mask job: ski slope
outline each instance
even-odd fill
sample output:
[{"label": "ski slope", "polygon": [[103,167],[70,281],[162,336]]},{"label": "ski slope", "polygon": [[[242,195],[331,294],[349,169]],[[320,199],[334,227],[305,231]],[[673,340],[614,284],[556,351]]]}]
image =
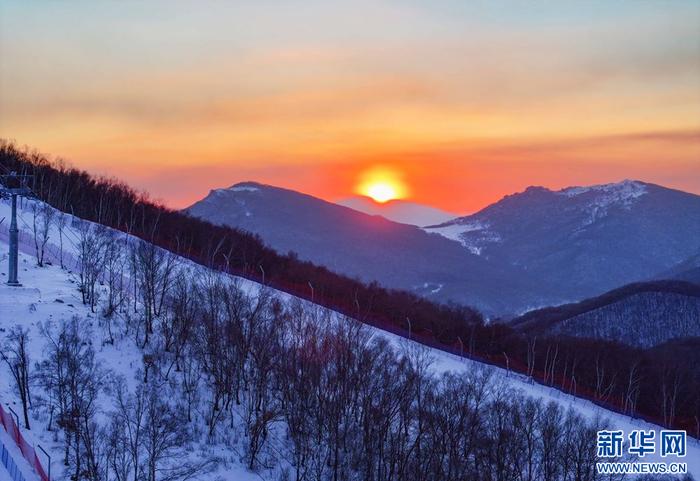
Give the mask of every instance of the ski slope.
[{"label": "ski slope", "polygon": [[[113,345],[104,343],[103,332],[98,326],[99,320],[81,301],[74,270],[77,256],[75,247],[79,236],[69,221],[64,236],[64,260],[69,270],[62,270],[56,263],[58,232],[51,231],[47,259],[53,263],[42,268],[36,266],[33,239],[31,235],[32,213],[26,203],[20,211],[21,249],[19,260],[19,279],[23,286],[14,288],[3,285],[6,279],[9,215],[8,201],[0,201],[0,219],[6,218],[0,225],[0,318],[0,338],[4,338],[9,329],[18,324],[30,329],[30,355],[32,365],[42,357],[44,341],[39,332],[40,324],[48,320],[57,321],[67,320],[76,315],[87,319],[97,357],[102,364],[134,384],[136,370],[142,366],[143,352],[129,339],[121,339]],[[660,427],[606,410],[590,402],[532,382],[524,376],[433,349],[428,349],[433,360],[432,368],[437,373],[449,371],[459,372],[476,369],[490,369],[498,380],[544,402],[554,402],[566,409],[571,409],[591,419],[602,418],[607,419],[612,429],[622,429],[627,433],[634,429],[656,430],[658,439]],[[226,451],[223,447],[192,444],[191,457],[207,456],[218,458],[220,462],[216,470],[200,479],[204,481],[217,480],[244,481],[266,479],[273,480],[272,475],[252,473],[246,471],[236,454]],[[52,453],[54,461],[52,467],[53,476],[62,474],[62,443],[45,430],[48,420],[39,415],[31,418],[32,430],[23,430],[27,440],[35,445],[39,444]],[[19,412],[22,407],[14,390],[9,370],[4,363],[0,366],[0,401]],[[696,439],[688,437],[688,456],[677,461],[687,462],[689,471],[696,479],[700,479],[700,445]],[[401,348],[415,344],[399,336],[369,327],[373,335],[386,337],[394,346]],[[252,281],[240,279],[241,286],[249,292],[256,292],[261,287]],[[657,455],[646,456],[645,461],[670,461]],[[109,400],[105,397],[102,410],[110,410]],[[277,292],[281,299],[290,300],[290,294]],[[183,266],[192,265],[190,261],[182,259]]]},{"label": "ski slope", "polygon": [[[4,447],[11,460],[15,467],[15,473],[22,477],[26,481],[39,481],[40,479],[28,462],[23,457],[21,452],[10,435],[0,425],[0,450]],[[9,472],[0,461],[0,481],[10,481],[13,479],[10,472]]]}]

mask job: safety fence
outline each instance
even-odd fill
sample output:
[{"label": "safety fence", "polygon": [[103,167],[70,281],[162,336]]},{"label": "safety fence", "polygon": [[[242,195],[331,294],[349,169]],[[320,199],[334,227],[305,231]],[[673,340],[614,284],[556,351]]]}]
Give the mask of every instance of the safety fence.
[{"label": "safety fence", "polygon": [[3,468],[2,467],[3,465],[10,477],[10,481],[27,481],[23,475],[10,455],[7,449],[0,438],[0,472]]},{"label": "safety fence", "polygon": [[[49,478],[43,468],[34,448],[25,440],[17,424],[11,415],[0,405],[0,424],[5,430],[16,444],[25,459],[34,470],[41,481],[49,481]],[[22,475],[15,462],[10,456],[5,446],[0,441],[0,460],[10,474],[12,481],[34,481],[27,479]]]}]

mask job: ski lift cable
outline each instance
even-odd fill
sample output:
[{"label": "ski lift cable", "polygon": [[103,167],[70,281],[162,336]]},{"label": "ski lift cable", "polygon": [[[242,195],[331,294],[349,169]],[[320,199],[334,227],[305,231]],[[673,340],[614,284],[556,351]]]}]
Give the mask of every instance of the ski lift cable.
[{"label": "ski lift cable", "polygon": [[[69,233],[74,234],[69,230],[71,229],[66,229],[63,234],[66,234],[66,238],[70,243],[73,247],[77,248],[79,243],[79,241],[77,238],[73,239],[69,238],[72,236],[67,235]],[[33,231],[33,226],[29,225],[25,219],[24,219],[22,214],[18,212],[18,218],[21,222],[30,232]]]}]

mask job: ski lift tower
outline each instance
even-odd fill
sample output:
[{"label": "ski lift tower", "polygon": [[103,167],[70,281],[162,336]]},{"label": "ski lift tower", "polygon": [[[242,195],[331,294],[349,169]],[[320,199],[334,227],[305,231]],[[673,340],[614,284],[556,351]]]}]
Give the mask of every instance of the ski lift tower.
[{"label": "ski lift tower", "polygon": [[19,232],[17,224],[17,196],[28,196],[32,194],[31,190],[28,186],[28,183],[32,177],[31,175],[18,174],[14,171],[6,175],[0,175],[0,197],[9,197],[11,200],[11,222],[9,232],[9,259],[8,278],[7,285],[12,286],[21,286],[18,280],[18,236]]}]

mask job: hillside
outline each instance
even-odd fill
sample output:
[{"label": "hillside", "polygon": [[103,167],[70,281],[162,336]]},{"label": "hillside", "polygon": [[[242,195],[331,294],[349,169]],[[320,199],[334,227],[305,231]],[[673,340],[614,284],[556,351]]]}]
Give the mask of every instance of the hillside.
[{"label": "hillside", "polygon": [[224,189],[212,190],[206,197],[185,210],[189,214],[216,224],[232,227],[256,234],[269,246],[281,253],[294,252],[302,259],[367,282],[376,281],[387,287],[406,290],[436,301],[450,301],[472,306],[488,314],[503,313],[532,302],[543,303],[547,297],[545,288],[537,291],[521,280],[524,276],[514,267],[505,268],[495,261],[490,262],[462,248],[457,244],[440,236],[430,235],[417,227],[393,222],[379,216],[373,216],[307,195],[286,189],[246,181]]},{"label": "hillside", "polygon": [[295,191],[249,182],[211,191],[209,195],[186,210],[194,216],[256,234],[269,246],[280,252],[294,251],[301,258],[367,282],[376,281],[385,286],[409,291],[435,301],[452,302],[474,306],[490,317],[510,317],[537,307],[575,301],[596,295],[626,284],[655,278],[659,272],[672,268],[698,251],[692,235],[700,230],[700,196],[635,181],[624,181],[616,184],[570,188],[554,191],[537,186],[507,197],[475,214],[438,225],[420,229],[342,207]]},{"label": "hillside", "polygon": [[530,187],[523,192],[511,195],[477,213],[425,229],[457,241],[466,249],[487,259],[494,259],[526,270],[530,279],[537,283],[544,279],[552,283],[560,300],[551,304],[574,301],[594,296],[627,284],[651,279],[697,253],[700,228],[700,196],[644,182],[626,180],[619,183],[571,188],[554,191],[541,187]]},{"label": "hillside", "polygon": [[[111,237],[128,235],[127,251],[116,257],[109,255],[109,270],[118,275],[103,275],[103,281],[113,295],[94,297],[95,277],[91,275],[79,280],[86,303],[103,308],[108,317],[127,297],[136,318],[127,325],[129,334],[142,345],[160,335],[172,340],[172,331],[158,332],[172,317],[176,305],[162,299],[197,299],[177,309],[193,305],[197,322],[183,324],[198,326],[200,336],[211,331],[204,320],[218,317],[207,310],[229,311],[234,307],[221,304],[241,297],[224,295],[228,289],[214,291],[217,295],[210,295],[212,275],[198,275],[191,281],[162,284],[162,279],[171,279],[174,257],[159,248],[164,247],[212,270],[263,281],[266,285],[331,308],[349,317],[439,349],[520,373],[536,382],[591,399],[604,407],[695,432],[700,381],[697,370],[672,352],[652,353],[604,341],[591,342],[570,338],[539,336],[533,342],[521,333],[501,324],[485,324],[475,310],[457,306],[440,306],[405,292],[388,290],[374,284],[366,285],[301,261],[292,256],[281,256],[263,247],[257,239],[241,231],[213,225],[154,204],[115,181],[93,179],[88,174],[72,169],[57,169],[40,157],[29,160],[11,147],[0,152],[4,159],[35,174],[34,186],[40,198],[51,200],[54,205],[119,229],[99,228],[97,232],[79,231],[89,239],[102,240],[97,244],[117,248]],[[49,222],[53,243],[61,239],[60,228],[69,217],[38,205],[25,227],[38,229],[39,242],[30,239],[30,245],[42,245],[42,226]],[[279,329],[296,316],[275,307],[268,318]],[[629,385],[620,381],[639,371],[643,372],[635,386],[635,403],[629,404]],[[685,382],[672,394],[663,388],[671,372],[683,377]],[[143,274],[143,266],[159,266],[157,273]],[[127,290],[116,287],[127,272]],[[208,342],[226,338],[225,334],[208,337]],[[161,280],[160,288],[154,288],[153,277]],[[138,236],[150,242],[136,243]],[[239,337],[234,336],[229,344],[234,345]],[[241,365],[235,359],[230,361],[232,366]],[[145,309],[137,310],[139,299]],[[290,353],[283,344],[281,353]],[[279,362],[289,364],[285,356]],[[232,284],[233,293],[240,290]]]},{"label": "hillside", "polygon": [[551,334],[604,339],[641,347],[653,347],[673,339],[695,337],[700,336],[700,285],[679,281],[658,281],[633,284],[614,290],[603,295],[576,303],[532,311],[513,320],[510,324],[531,334]]},{"label": "hillside", "polygon": [[700,284],[700,248],[697,253],[696,253],[669,269],[656,275],[655,278],[660,279],[675,279]]},{"label": "hillside", "polygon": [[[436,304],[407,291],[389,290],[375,283],[369,284],[299,259],[297,255],[284,255],[276,252],[251,233],[227,226],[219,226],[164,207],[115,180],[96,178],[83,171],[56,166],[45,157],[19,150],[11,143],[0,141],[0,169],[31,172],[35,177],[34,190],[39,197],[58,209],[130,234],[177,253],[200,264],[266,284],[345,313],[403,332],[407,328],[406,317],[410,313],[412,328],[417,332],[430,332],[433,339],[439,342],[452,342],[459,336],[466,337],[471,326],[482,323],[481,313],[464,306],[448,306]],[[506,299],[501,294],[495,294],[496,299]]]},{"label": "hillside", "polygon": [[[279,319],[284,319],[289,315],[293,316],[276,324],[288,331],[258,331],[266,337],[260,337],[252,331],[252,354],[258,346],[269,350],[270,344],[264,339],[281,335],[309,353],[311,357],[288,358],[287,363],[293,359],[306,369],[317,369],[326,366],[329,384],[325,388],[329,391],[315,391],[326,399],[315,416],[308,410],[309,406],[294,404],[305,400],[307,389],[314,389],[314,381],[291,387],[301,390],[285,401],[301,408],[308,419],[292,417],[291,407],[277,411],[281,406],[270,404],[276,395],[264,401],[266,408],[263,413],[273,406],[277,414],[274,418],[256,417],[252,397],[257,389],[240,392],[240,402],[231,399],[231,412],[222,412],[223,418],[214,422],[209,414],[216,390],[207,368],[197,364],[207,358],[189,357],[199,350],[183,346],[178,347],[183,332],[173,337],[169,329],[171,316],[163,312],[156,320],[152,339],[148,346],[143,346],[144,327],[144,305],[140,300],[129,297],[128,292],[140,292],[139,283],[131,284],[138,276],[132,275],[129,263],[114,263],[104,274],[104,284],[97,288],[96,310],[91,309],[89,300],[85,305],[79,288],[83,285],[80,263],[82,248],[86,241],[85,232],[98,227],[69,217],[62,235],[65,242],[63,249],[54,242],[59,235],[55,227],[50,228],[50,241],[46,246],[44,267],[38,267],[32,231],[33,212],[32,204],[25,204],[20,216],[22,253],[20,260],[20,278],[24,285],[20,288],[0,287],[0,308],[4,314],[0,320],[3,342],[7,345],[8,335],[18,322],[26,331],[29,342],[27,346],[30,359],[39,363],[36,368],[37,383],[33,388],[34,403],[29,411],[30,430],[24,430],[27,439],[49,450],[54,458],[53,473],[56,480],[63,480],[75,467],[73,453],[69,457],[68,467],[64,467],[60,461],[64,454],[66,427],[60,423],[51,431],[47,430],[50,423],[49,408],[52,404],[51,386],[40,381],[49,372],[52,347],[50,334],[68,327],[67,335],[82,338],[80,351],[86,367],[93,366],[84,375],[96,376],[93,382],[99,382],[98,390],[89,394],[92,408],[84,413],[96,423],[94,430],[81,434],[81,438],[97,441],[102,438],[101,453],[107,457],[120,455],[129,460],[128,452],[120,451],[109,440],[120,434],[120,418],[134,428],[139,427],[138,418],[129,417],[138,414],[136,402],[145,401],[143,428],[151,426],[154,421],[169,422],[175,420],[176,424],[166,424],[161,433],[168,442],[155,460],[158,471],[175,479],[185,479],[185,476],[204,481],[260,479],[273,481],[300,468],[309,475],[316,460],[332,459],[332,450],[326,449],[333,445],[332,430],[324,429],[323,437],[313,444],[302,444],[306,448],[303,464],[296,464],[299,455],[291,420],[313,423],[320,421],[327,422],[334,418],[326,418],[327,409],[336,405],[333,400],[344,391],[330,388],[335,383],[351,382],[344,387],[358,389],[358,394],[368,401],[374,400],[373,409],[378,409],[401,394],[401,376],[410,374],[406,381],[417,377],[427,384],[421,389],[428,398],[426,408],[431,413],[424,421],[430,428],[426,430],[423,441],[427,453],[440,451],[446,439],[467,439],[462,429],[469,429],[469,425],[454,424],[454,419],[459,416],[460,406],[452,403],[453,396],[459,395],[468,406],[475,406],[468,396],[485,396],[478,401],[485,407],[470,411],[472,422],[485,416],[478,443],[488,447],[491,426],[485,423],[489,416],[495,417],[518,412],[517,406],[527,406],[529,421],[541,419],[542,428],[559,429],[556,423],[546,422],[550,414],[557,412],[556,416],[565,416],[570,427],[567,435],[572,442],[577,438],[585,450],[580,453],[585,458],[587,452],[592,453],[594,431],[577,431],[579,426],[602,426],[600,416],[609,418],[606,427],[629,430],[639,428],[659,430],[658,427],[609,412],[593,404],[562,393],[553,388],[534,384],[527,378],[506,370],[489,367],[435,350],[417,349],[394,335],[370,328],[360,328],[347,318],[244,279],[235,279],[223,274],[203,269],[182,258],[172,258],[179,274],[174,289],[179,282],[186,282],[178,296],[167,302],[167,312],[188,306],[186,292],[192,293],[205,286],[217,288],[225,286],[239,301],[232,305],[245,306],[245,296],[255,303],[263,299],[277,299],[281,304],[264,316],[273,315],[276,309],[288,313]],[[324,346],[324,341],[336,351],[342,346],[338,341],[353,342],[353,350],[346,353],[356,355],[358,359],[375,359],[369,372],[358,370],[354,375],[362,376],[360,381],[342,378],[332,367],[343,358],[333,358]],[[111,300],[116,279],[112,268],[126,275],[119,278],[126,290],[122,303],[113,316],[105,317],[105,308]],[[11,383],[6,382],[0,385],[0,402],[13,406],[21,414],[21,401]],[[107,230],[100,234],[111,240],[110,245],[124,246],[123,256],[128,254],[129,245],[137,248],[136,240],[118,232]],[[357,437],[359,459],[365,460],[373,442],[383,439],[379,430],[373,430],[369,439]],[[254,453],[250,450],[255,419],[266,419],[264,440]],[[215,342],[217,336],[210,337],[194,325],[186,343],[194,348],[199,342]],[[700,453],[693,443],[687,461],[693,474],[700,470]],[[494,397],[511,399],[514,403],[505,411],[494,410],[490,400]],[[168,393],[163,400],[157,401],[148,394],[148,384],[158,386],[160,398],[164,389]],[[148,430],[144,444],[138,444],[144,463],[154,456],[148,452]],[[4,253],[6,248],[6,231],[0,224],[0,247]],[[244,367],[249,376],[256,375],[255,365],[252,358]],[[390,421],[396,424],[396,434],[403,432],[401,416]],[[386,391],[388,378],[399,384],[396,391]],[[12,379],[4,362],[0,368],[4,379]],[[463,479],[462,475],[451,476],[443,473],[439,479],[454,480]],[[344,462],[338,467],[353,473],[352,463]],[[7,205],[0,201],[0,217],[7,215]],[[84,462],[94,455],[79,448]],[[344,436],[360,436],[361,431],[344,431]],[[267,317],[260,317],[257,329],[265,327]],[[375,414],[377,421],[390,412],[381,410]],[[503,458],[500,462],[510,463],[519,462],[516,458]],[[182,355],[179,369],[174,366],[179,351]],[[205,435],[213,423],[216,427],[213,436]],[[471,469],[467,462],[460,472],[469,474]],[[482,451],[475,450],[482,462],[489,463],[488,458],[482,458]],[[354,451],[348,445],[342,451],[350,456]],[[375,463],[382,465],[382,458],[377,450]],[[168,339],[174,342],[169,350],[163,346]],[[274,384],[269,385],[271,395],[278,392]],[[73,322],[77,322],[78,331],[69,331]],[[308,344],[319,336],[326,341],[316,340],[321,344]],[[412,475],[406,474],[397,479],[414,479]],[[186,422],[185,412],[191,413],[191,420]],[[384,371],[379,367],[388,365],[392,370]],[[571,469],[582,469],[580,465],[573,463]],[[351,404],[345,414],[350,416],[352,401],[348,400]],[[422,416],[411,409],[407,414]],[[274,372],[285,364],[275,364]],[[545,412],[544,402],[552,403]],[[194,279],[201,279],[200,283],[189,284]],[[397,365],[390,360],[397,354]],[[157,408],[161,414],[151,410],[150,406]],[[450,376],[450,372],[459,373],[458,377]],[[175,413],[180,413],[176,418],[167,417]],[[306,329],[314,338],[306,337]],[[317,318],[322,324],[317,324],[312,318]],[[61,256],[65,267],[59,265]],[[418,387],[412,380],[408,385]],[[249,310],[242,319],[252,314]],[[404,372],[401,364],[410,370]],[[451,460],[455,464],[461,457]],[[196,374],[203,368],[202,376]],[[413,467],[411,473],[421,468]],[[325,460],[318,467],[327,465]],[[360,364],[352,364],[357,370]],[[210,362],[217,359],[209,356]],[[196,390],[192,391],[193,381]],[[234,376],[236,371],[228,373]],[[100,437],[91,437],[100,433]],[[439,393],[444,393],[444,400]]]}]

